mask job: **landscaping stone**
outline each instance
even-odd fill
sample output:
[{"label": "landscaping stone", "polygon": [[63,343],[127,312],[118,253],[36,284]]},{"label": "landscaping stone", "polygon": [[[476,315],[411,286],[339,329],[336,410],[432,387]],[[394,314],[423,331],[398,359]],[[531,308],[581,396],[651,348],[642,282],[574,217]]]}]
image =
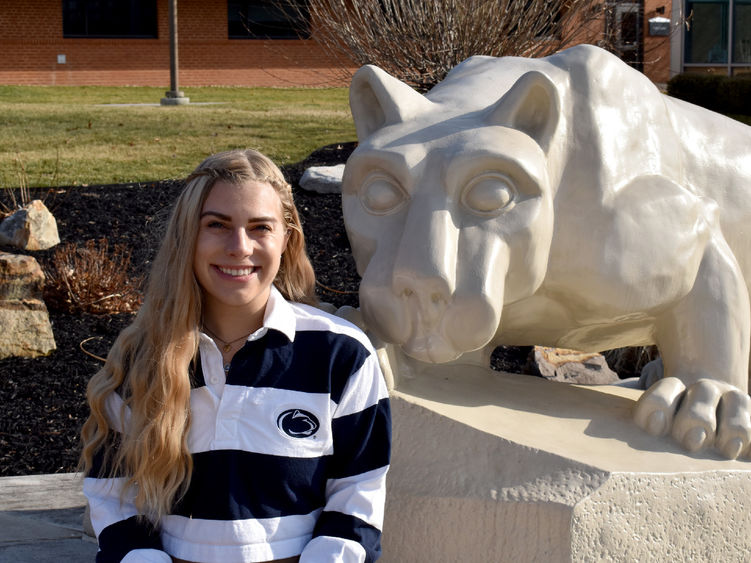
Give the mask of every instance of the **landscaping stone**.
[{"label": "landscaping stone", "polygon": [[529,357],[532,372],[550,380],[582,384],[611,384],[619,381],[618,375],[610,369],[604,357],[598,353],[586,353],[574,350],[539,346],[535,346]]},{"label": "landscaping stone", "polygon": [[55,219],[41,200],[34,200],[5,219],[0,224],[0,244],[10,245],[21,250],[44,250],[59,244],[60,240]]},{"label": "landscaping stone", "polygon": [[56,346],[47,309],[42,298],[42,291],[45,279],[41,267],[33,257],[0,252],[0,330],[0,359],[14,356],[27,357],[44,356],[55,350]]},{"label": "landscaping stone", "polygon": [[300,187],[308,191],[327,194],[332,193],[340,194],[341,190],[342,177],[345,165],[342,164],[331,166],[317,166],[306,169],[301,178],[299,183]]}]

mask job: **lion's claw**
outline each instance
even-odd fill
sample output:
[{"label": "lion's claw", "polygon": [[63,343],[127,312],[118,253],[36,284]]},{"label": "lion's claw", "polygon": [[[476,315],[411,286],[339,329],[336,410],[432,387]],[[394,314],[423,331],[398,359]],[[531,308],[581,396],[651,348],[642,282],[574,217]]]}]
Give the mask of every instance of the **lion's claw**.
[{"label": "lion's claw", "polygon": [[709,434],[705,428],[701,427],[692,427],[681,436],[677,433],[674,434],[674,437],[683,444],[686,449],[691,452],[699,451],[701,449],[709,442]]}]

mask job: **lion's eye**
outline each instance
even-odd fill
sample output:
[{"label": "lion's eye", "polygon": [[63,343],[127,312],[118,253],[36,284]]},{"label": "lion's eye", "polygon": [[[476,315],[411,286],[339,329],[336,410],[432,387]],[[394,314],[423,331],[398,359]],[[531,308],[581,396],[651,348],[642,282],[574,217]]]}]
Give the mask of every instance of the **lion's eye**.
[{"label": "lion's eye", "polygon": [[407,196],[402,189],[394,179],[384,174],[375,174],[366,180],[361,189],[361,199],[364,205],[371,213],[378,214],[386,214],[395,211],[407,200]]},{"label": "lion's eye", "polygon": [[462,203],[471,210],[480,214],[493,214],[513,207],[516,192],[510,179],[503,174],[491,172],[482,174],[473,179],[466,187],[462,195]]}]

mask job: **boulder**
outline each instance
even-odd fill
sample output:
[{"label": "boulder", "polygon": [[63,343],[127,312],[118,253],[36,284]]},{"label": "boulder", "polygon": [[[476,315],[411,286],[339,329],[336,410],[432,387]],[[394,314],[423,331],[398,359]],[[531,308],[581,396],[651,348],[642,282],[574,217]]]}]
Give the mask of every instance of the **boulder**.
[{"label": "boulder", "polygon": [[539,346],[535,346],[529,356],[530,371],[547,379],[562,382],[584,384],[610,384],[619,382],[619,376],[610,369],[604,357],[598,353],[587,353],[574,350]]},{"label": "boulder", "polygon": [[5,219],[0,224],[0,244],[10,245],[21,250],[44,250],[59,244],[60,240],[55,219],[41,200],[34,200]]},{"label": "boulder", "polygon": [[0,252],[0,328],[0,359],[13,356],[34,357],[50,354],[56,347],[47,309],[42,298],[42,292],[45,278],[41,268],[33,257]]},{"label": "boulder", "polygon": [[339,164],[334,166],[318,166],[308,168],[303,174],[299,183],[300,187],[308,191],[313,191],[326,194],[333,193],[341,193],[342,178],[345,164]]}]

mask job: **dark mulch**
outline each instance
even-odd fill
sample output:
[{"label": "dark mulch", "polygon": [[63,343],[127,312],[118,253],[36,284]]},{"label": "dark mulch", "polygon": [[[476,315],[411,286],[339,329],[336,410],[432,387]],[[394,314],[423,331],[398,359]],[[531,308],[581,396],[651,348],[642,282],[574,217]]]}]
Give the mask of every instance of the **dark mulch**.
[{"label": "dark mulch", "polygon": [[[81,350],[81,343],[93,337],[83,345],[88,352],[103,357],[120,330],[129,324],[132,318],[129,314],[100,316],[51,312],[50,316],[57,347],[49,356],[32,359],[10,358],[0,360],[0,476],[74,471],[77,463],[79,430],[87,415],[85,388],[89,378],[100,368],[101,362]],[[161,231],[172,204],[183,185],[178,180],[140,184],[63,187],[33,195],[43,199],[55,216],[62,243],[71,242],[79,244],[106,236],[111,249],[115,244],[125,244],[131,251],[131,269],[134,277],[147,274],[150,262],[157,249]],[[296,186],[305,168],[312,165],[326,165],[344,162],[354,148],[352,143],[324,147],[313,153],[304,161],[285,168],[285,175],[295,188],[295,198],[303,223],[310,256],[320,282],[319,293],[320,299],[337,305],[357,305],[356,293],[359,281],[341,217],[340,196],[305,192]],[[54,249],[30,253],[42,264],[50,262]],[[11,247],[0,247],[3,251],[19,253]]]}]

